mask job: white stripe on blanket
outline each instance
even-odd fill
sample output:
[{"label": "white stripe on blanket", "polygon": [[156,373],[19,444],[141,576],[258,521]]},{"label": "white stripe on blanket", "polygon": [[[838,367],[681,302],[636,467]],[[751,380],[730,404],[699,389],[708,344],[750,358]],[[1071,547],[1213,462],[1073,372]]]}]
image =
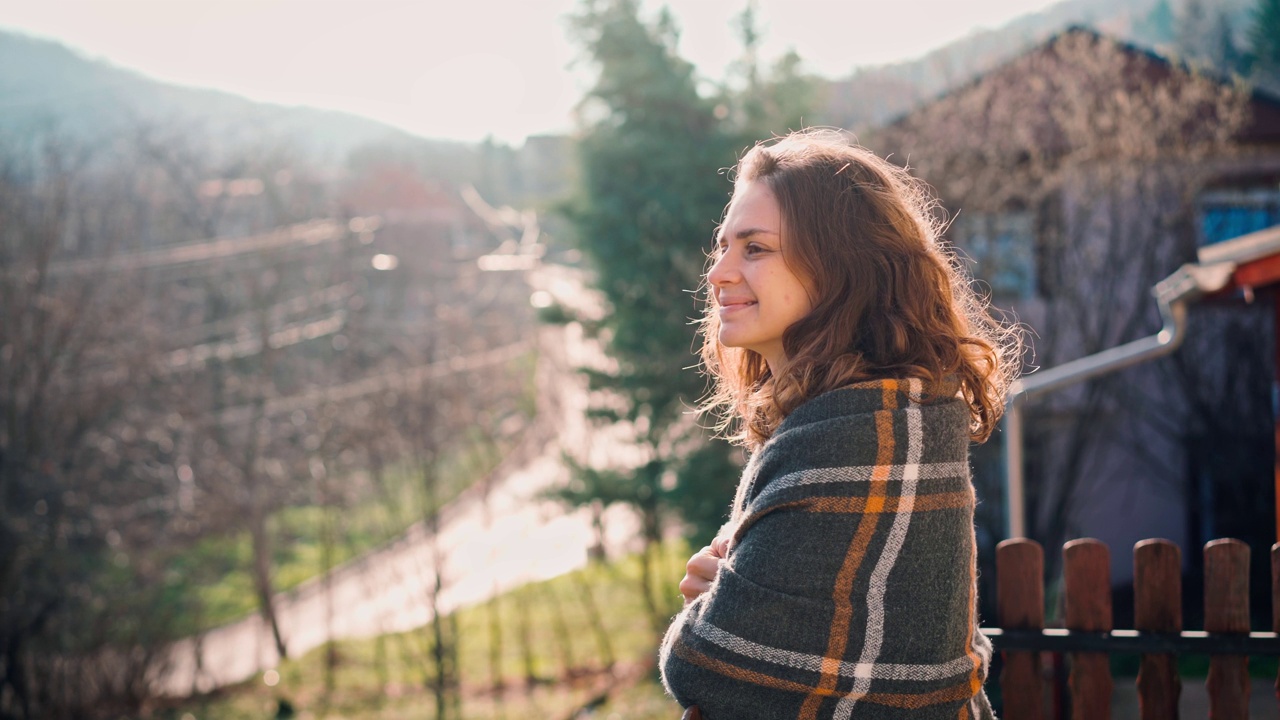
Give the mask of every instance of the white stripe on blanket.
[{"label": "white stripe on blanket", "polygon": [[[898,500],[898,511],[894,514],[889,536],[872,574],[867,595],[868,612],[863,650],[859,665],[874,667],[881,651],[884,638],[884,602],[889,576],[897,560],[910,524],[915,497],[916,484],[923,446],[922,414],[919,406],[911,405],[905,409],[907,424],[907,445],[903,481]],[[871,678],[856,677],[852,692],[838,702],[833,716],[838,720],[849,720],[857,701],[870,690]],[[921,391],[921,381],[913,378],[909,383],[910,391],[915,395]]]},{"label": "white stripe on blanket", "polygon": [[[710,642],[744,657],[802,670],[821,672],[823,656],[781,649],[764,645],[739,637],[705,621],[698,621],[692,627],[694,633]],[[944,663],[936,664],[904,664],[876,663],[869,666],[859,663],[845,661],[841,662],[837,672],[841,677],[865,677],[873,679],[910,681],[936,681],[969,673],[973,668],[973,661],[966,655]]]},{"label": "white stripe on blanket", "polygon": [[[879,466],[871,465],[823,468],[812,468],[786,474],[768,483],[767,492],[802,486],[826,483],[853,482],[869,482],[873,472]],[[903,481],[909,475],[918,480],[932,480],[962,478],[968,478],[968,464],[964,462],[949,462],[929,463],[909,462],[905,464],[894,465],[890,467],[889,481]],[[919,410],[909,409],[905,411],[919,418]]]}]

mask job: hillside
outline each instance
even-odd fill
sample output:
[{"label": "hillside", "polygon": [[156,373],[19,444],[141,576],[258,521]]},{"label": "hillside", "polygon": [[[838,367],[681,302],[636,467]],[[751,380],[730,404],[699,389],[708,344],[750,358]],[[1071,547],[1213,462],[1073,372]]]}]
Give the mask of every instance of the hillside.
[{"label": "hillside", "polygon": [[474,184],[488,200],[500,204],[543,204],[563,194],[569,183],[570,141],[558,136],[532,136],[518,149],[490,143],[474,144],[424,138],[374,120],[343,112],[258,102],[226,92],[173,85],[85,56],[58,43],[0,29],[0,152],[46,133],[85,147],[142,132],[150,132],[159,143],[178,136],[194,152],[226,157],[253,155],[266,149],[298,155],[313,167],[338,172],[389,163],[414,167],[422,178],[451,185]]},{"label": "hillside", "polygon": [[90,141],[143,127],[185,127],[199,132],[211,145],[210,150],[282,141],[320,161],[342,161],[354,148],[374,144],[426,146],[448,156],[467,152],[461,143],[426,140],[383,123],[342,112],[261,103],[221,91],[183,87],[153,80],[139,73],[86,57],[60,44],[12,32],[0,31],[0,133],[24,136],[36,130],[51,128],[75,140]]},{"label": "hillside", "polygon": [[[1191,24],[1183,20],[1187,12],[1188,0],[1064,0],[1040,12],[1024,15],[999,28],[978,31],[914,60],[860,69],[845,78],[832,81],[820,119],[822,123],[863,130],[884,123],[941,94],[968,81],[1071,26],[1082,25],[1163,53],[1175,53],[1179,28]],[[1222,30],[1217,24],[1222,21],[1241,45],[1252,4],[1251,0],[1210,0],[1196,3],[1202,16],[1198,32],[1207,37]]]}]

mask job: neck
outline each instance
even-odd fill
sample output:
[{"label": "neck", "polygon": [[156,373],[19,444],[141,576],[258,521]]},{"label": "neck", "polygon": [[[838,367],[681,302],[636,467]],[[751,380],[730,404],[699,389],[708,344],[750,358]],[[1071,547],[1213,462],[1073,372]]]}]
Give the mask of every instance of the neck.
[{"label": "neck", "polygon": [[771,354],[764,356],[765,361],[771,375],[776,378],[779,374],[787,366],[787,359],[784,353]]}]

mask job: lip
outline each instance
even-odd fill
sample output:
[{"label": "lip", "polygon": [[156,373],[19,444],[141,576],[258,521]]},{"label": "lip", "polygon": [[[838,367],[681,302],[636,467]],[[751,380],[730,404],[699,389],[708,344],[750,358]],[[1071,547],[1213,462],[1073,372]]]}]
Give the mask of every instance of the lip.
[{"label": "lip", "polygon": [[718,300],[719,312],[722,314],[734,312],[740,310],[756,305],[757,301],[745,299],[726,299],[724,300]]}]

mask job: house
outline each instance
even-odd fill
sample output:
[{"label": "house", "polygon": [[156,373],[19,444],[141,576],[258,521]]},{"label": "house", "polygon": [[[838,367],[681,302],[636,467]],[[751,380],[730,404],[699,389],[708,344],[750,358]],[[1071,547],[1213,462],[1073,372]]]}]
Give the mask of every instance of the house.
[{"label": "house", "polygon": [[[906,165],[935,188],[949,216],[947,237],[998,306],[1030,329],[1027,370],[1056,366],[1156,332],[1161,324],[1150,288],[1196,256],[1199,248],[1280,223],[1280,98],[1201,71],[1086,29],[1074,28],[883,127],[867,139],[872,149]],[[1273,307],[1269,291],[1236,306],[1193,306],[1186,345],[1166,358],[1062,390],[1029,405],[1026,412],[1028,534],[1044,543],[1051,568],[1062,540],[1086,535],[1103,539],[1113,550],[1113,582],[1124,585],[1133,577],[1127,550],[1144,537],[1165,537],[1191,549],[1214,537],[1238,536],[1260,549],[1274,540]],[[986,554],[1004,532],[1000,438],[974,451],[975,476],[980,497],[979,529]],[[1265,579],[1265,553],[1255,551],[1255,566]],[[1188,557],[1188,571],[1195,576],[1199,561]]]},{"label": "house", "polygon": [[387,332],[388,349],[423,343],[441,343],[430,352],[450,356],[491,349],[527,335],[534,321],[529,301],[531,291],[520,274],[485,272],[477,261],[484,255],[519,239],[517,232],[483,217],[465,199],[466,191],[424,178],[411,167],[393,162],[372,165],[349,178],[338,200],[357,237],[361,291],[368,304],[365,322]]}]

